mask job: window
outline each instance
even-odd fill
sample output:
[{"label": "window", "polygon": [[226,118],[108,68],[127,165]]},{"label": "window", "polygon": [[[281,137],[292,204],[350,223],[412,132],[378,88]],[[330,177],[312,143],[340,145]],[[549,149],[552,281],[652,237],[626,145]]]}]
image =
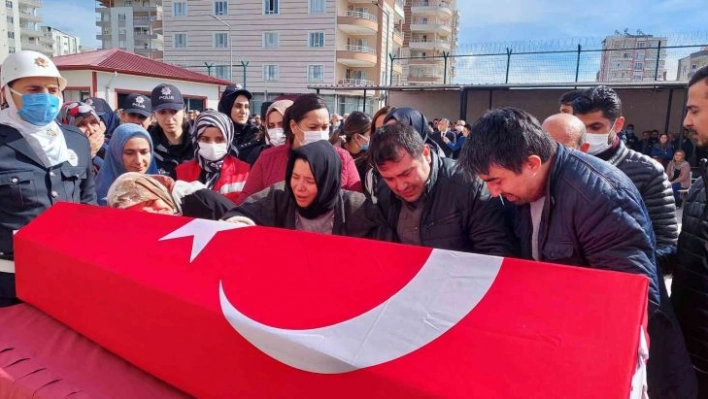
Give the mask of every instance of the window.
[{"label": "window", "polygon": [[176,48],[186,48],[187,46],[187,37],[186,33],[175,33],[173,37],[173,47]]},{"label": "window", "polygon": [[14,23],[14,18],[11,16],[7,16],[7,22],[11,24]]},{"label": "window", "polygon": [[214,69],[214,76],[220,79],[228,80],[230,79],[229,72],[229,67],[227,66],[216,66]]},{"label": "window", "polygon": [[16,48],[14,47],[9,47],[8,50],[9,53],[14,53],[16,52]]},{"label": "window", "polygon": [[277,81],[279,78],[279,66],[277,65],[263,65],[263,80],[266,81]]},{"label": "window", "polygon": [[635,73],[633,76],[632,80],[635,81],[641,81],[643,80],[643,76],[640,72],[639,74]]},{"label": "window", "polygon": [[264,0],[264,12],[266,15],[270,15],[279,14],[279,0]]},{"label": "window", "polygon": [[126,19],[126,14],[121,14],[123,13],[119,14],[118,13],[118,18],[119,22],[121,22],[125,23]]},{"label": "window", "polygon": [[324,47],[324,32],[310,32],[309,35],[309,47],[314,48],[320,48]]},{"label": "window", "polygon": [[635,62],[634,69],[636,71],[642,71],[643,69],[643,63],[641,62]]},{"label": "window", "polygon": [[215,33],[214,36],[214,47],[217,48],[228,48],[228,34],[226,33],[221,32],[219,33]]},{"label": "window", "polygon": [[214,3],[214,15],[221,16],[229,15],[228,14],[228,1],[222,1],[224,0],[219,1],[215,0]]},{"label": "window", "polygon": [[311,14],[320,13],[324,13],[325,11],[325,1],[323,0],[309,0],[309,11]]},{"label": "window", "polygon": [[8,38],[10,39],[14,39],[15,37],[14,32],[12,32],[8,31]]},{"label": "window", "polygon": [[311,82],[316,82],[323,81],[324,79],[324,65],[309,65],[308,68],[308,81]]},{"label": "window", "polygon": [[272,48],[279,47],[279,32],[263,32],[263,47],[266,48]]},{"label": "window", "polygon": [[176,17],[183,17],[187,16],[187,6],[186,1],[175,1],[173,4],[173,16]]},{"label": "window", "polygon": [[642,52],[643,53],[637,53],[636,59],[639,60],[643,61],[645,58],[646,54]]},{"label": "window", "polygon": [[645,48],[646,46],[646,42],[639,42],[638,45],[639,48]]},{"label": "window", "polygon": [[6,7],[8,8],[12,8],[13,6],[13,2],[8,0],[6,0]]}]

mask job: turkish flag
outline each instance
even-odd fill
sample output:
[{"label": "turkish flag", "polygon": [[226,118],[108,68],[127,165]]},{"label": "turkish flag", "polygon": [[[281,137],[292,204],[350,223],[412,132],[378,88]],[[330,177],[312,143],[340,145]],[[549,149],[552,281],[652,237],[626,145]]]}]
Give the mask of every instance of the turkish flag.
[{"label": "turkish flag", "polygon": [[236,228],[231,224],[70,204],[57,204],[15,235],[17,291],[20,297],[142,369],[197,397],[389,398],[393,397],[574,398],[625,398],[641,394],[642,368],[646,360],[642,333],[646,325],[647,279],[642,276],[577,268],[342,237],[258,227]]}]

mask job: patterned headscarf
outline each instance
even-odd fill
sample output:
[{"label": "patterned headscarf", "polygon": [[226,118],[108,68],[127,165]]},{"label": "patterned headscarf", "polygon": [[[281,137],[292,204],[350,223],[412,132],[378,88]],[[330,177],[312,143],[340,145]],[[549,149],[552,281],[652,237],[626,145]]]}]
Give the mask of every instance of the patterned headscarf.
[{"label": "patterned headscarf", "polygon": [[170,177],[155,175],[145,175],[134,172],[128,172],[118,177],[108,190],[107,199],[107,205],[114,208],[125,209],[141,203],[158,200],[159,199],[163,201],[172,208],[174,213],[178,213],[179,209],[169,192],[168,188],[163,184],[161,180]]},{"label": "patterned headscarf", "polygon": [[193,126],[191,135],[195,152],[195,158],[202,169],[202,175],[199,180],[205,184],[207,188],[212,189],[215,184],[219,179],[223,164],[226,157],[216,161],[212,161],[205,159],[199,155],[199,139],[206,129],[210,127],[214,127],[218,129],[224,137],[227,148],[233,143],[234,133],[234,128],[229,116],[217,111],[206,111],[201,113],[196,119]]},{"label": "patterned headscarf", "polygon": [[93,116],[98,123],[99,118],[93,107],[87,104],[80,102],[67,102],[62,107],[60,112],[61,118],[61,123],[69,125],[78,126],[88,117]]}]

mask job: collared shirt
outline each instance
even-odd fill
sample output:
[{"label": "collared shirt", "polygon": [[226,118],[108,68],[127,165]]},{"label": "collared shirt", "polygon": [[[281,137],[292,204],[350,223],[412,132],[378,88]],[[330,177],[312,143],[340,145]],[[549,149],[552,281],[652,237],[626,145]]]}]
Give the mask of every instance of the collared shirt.
[{"label": "collared shirt", "polygon": [[421,198],[413,203],[409,203],[403,200],[398,219],[397,230],[398,237],[401,243],[416,245],[421,245],[420,226],[423,210],[425,206],[425,194]]}]

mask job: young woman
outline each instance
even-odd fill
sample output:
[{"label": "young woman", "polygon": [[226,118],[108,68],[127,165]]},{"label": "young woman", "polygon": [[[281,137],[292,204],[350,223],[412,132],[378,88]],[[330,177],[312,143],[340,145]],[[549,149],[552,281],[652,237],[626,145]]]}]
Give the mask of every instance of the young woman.
[{"label": "young woman", "polygon": [[153,149],[153,143],[149,134],[144,128],[135,124],[122,124],[115,130],[103,165],[97,176],[97,186],[96,190],[99,205],[107,205],[107,196],[109,188],[120,175],[127,172],[134,172],[142,174],[157,174],[157,168],[154,161]]},{"label": "young woman", "polygon": [[265,146],[265,141],[259,136],[259,128],[248,119],[251,114],[250,103],[253,94],[247,90],[234,85],[229,85],[224,91],[218,105],[218,111],[230,117],[234,127],[234,136],[233,140],[230,144],[230,151],[232,155],[237,157],[250,165],[254,164]]},{"label": "young woman", "polygon": [[372,119],[364,112],[356,111],[351,113],[342,126],[341,130],[345,137],[343,148],[347,150],[353,158],[361,181],[363,181],[369,168],[369,164],[367,154],[369,142],[371,134]]},{"label": "young woman", "polygon": [[250,169],[250,165],[229,154],[229,145],[233,140],[234,131],[232,123],[226,115],[217,111],[205,111],[196,118],[192,134],[193,145],[195,149],[194,160],[179,165],[176,169],[177,180],[190,182],[197,181],[203,183],[206,187],[222,194],[235,201],[244,186]]},{"label": "young woman", "polygon": [[286,109],[292,105],[294,101],[288,100],[281,100],[272,103],[268,108],[265,115],[265,120],[263,126],[265,140],[269,144],[268,148],[282,145],[286,143],[286,139],[283,124],[283,120]]},{"label": "young woman", "polygon": [[659,162],[666,168],[668,164],[673,158],[674,153],[674,149],[669,140],[668,134],[664,133],[659,136],[659,142],[655,144],[652,148],[651,153],[651,157]]},{"label": "young woman", "polygon": [[229,212],[224,217],[225,221],[237,217],[246,217],[251,219],[258,225],[283,228],[327,234],[343,235],[355,237],[372,237],[381,226],[385,225],[376,208],[366,201],[363,194],[341,189],[341,159],[334,147],[325,140],[319,140],[314,143],[299,147],[291,151],[287,163],[284,182],[276,184],[251,197],[240,206]]},{"label": "young woman", "polygon": [[[294,102],[285,112],[283,120],[283,127],[286,139],[285,145],[270,148],[264,151],[253,166],[237,204],[244,201],[247,197],[254,194],[283,180],[290,151],[315,142],[329,140],[329,113],[323,99],[314,94],[306,94],[297,98]],[[355,191],[361,191],[361,181],[352,158],[346,150],[337,147],[336,152],[339,156],[343,166],[341,180],[342,188]]]}]

